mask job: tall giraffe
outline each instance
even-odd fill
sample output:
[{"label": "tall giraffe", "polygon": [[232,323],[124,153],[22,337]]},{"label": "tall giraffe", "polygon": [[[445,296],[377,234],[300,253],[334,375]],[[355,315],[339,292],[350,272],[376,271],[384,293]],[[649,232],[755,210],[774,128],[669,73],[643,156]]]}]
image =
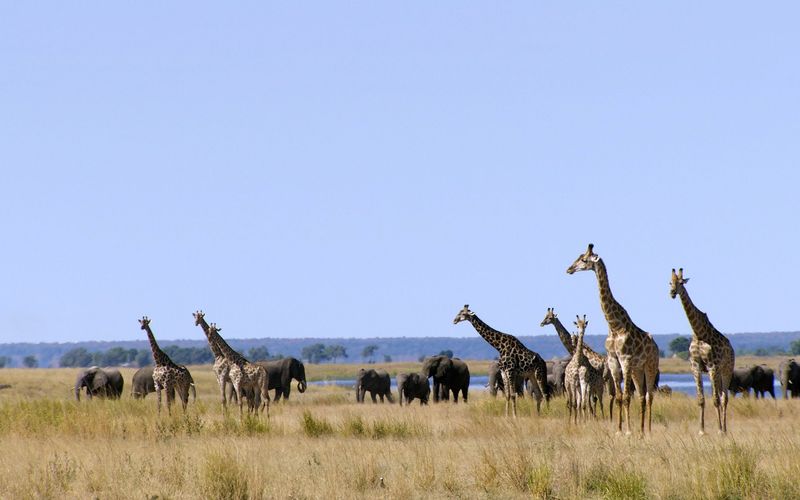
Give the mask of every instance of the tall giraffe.
[{"label": "tall giraffe", "polygon": [[248,398],[249,406],[255,410],[256,414],[265,408],[268,419],[270,398],[268,391],[268,374],[265,368],[250,362],[239,353],[231,348],[219,334],[220,329],[215,323],[210,323],[207,334],[209,338],[220,350],[230,365],[229,376],[238,400],[240,412],[240,418],[243,418],[243,398]]},{"label": "tall giraffe", "polygon": [[707,314],[699,310],[692,302],[684,285],[690,279],[683,276],[682,267],[677,273],[672,269],[670,288],[670,296],[674,299],[678,294],[693,332],[689,350],[689,358],[696,385],[698,404],[700,408],[700,435],[705,434],[704,425],[704,411],[705,401],[702,377],[702,372],[708,372],[712,390],[712,400],[717,411],[719,432],[727,432],[727,415],[728,391],[733,373],[735,358],[735,353],[729,340],[712,325],[708,318]]},{"label": "tall giraffe", "polygon": [[[594,368],[602,373],[603,388],[609,395],[609,417],[613,422],[613,410],[615,395],[616,394],[615,387],[607,362],[607,356],[598,353],[584,342],[583,350],[585,355]],[[563,325],[554,310],[554,308],[548,308],[546,315],[540,324],[541,328],[549,324],[553,325],[562,343],[570,356],[574,355],[576,344],[569,332]],[[604,418],[604,409],[601,402],[601,412]]]},{"label": "tall giraffe", "polygon": [[[514,388],[519,377],[528,377],[536,382],[538,389],[533,391],[538,415],[543,396],[549,406],[550,393],[547,384],[547,373],[545,361],[539,354],[526,348],[517,338],[512,335],[500,332],[490,327],[485,323],[465,305],[458,313],[453,322],[456,324],[462,321],[469,321],[480,335],[499,352],[499,364],[505,388]],[[505,391],[506,401],[505,413],[508,417],[509,402],[513,402],[513,416],[517,417],[516,404],[517,391],[511,390]]]},{"label": "tall giraffe", "polygon": [[194,388],[193,378],[185,366],[174,363],[168,355],[161,350],[157,343],[150,327],[150,319],[145,315],[140,321],[141,330],[145,330],[148,337],[155,365],[153,372],[154,385],[157,396],[158,411],[160,414],[162,401],[161,391],[165,389],[168,411],[171,415],[171,408],[176,390],[181,400],[183,409],[186,411],[190,389]]},{"label": "tall giraffe", "polygon": [[585,330],[588,323],[585,315],[582,319],[578,316],[575,324],[578,331],[573,355],[565,370],[565,390],[567,394],[570,417],[574,414],[575,423],[577,423],[579,413],[586,419],[587,409],[591,411],[592,415],[597,416],[590,402],[592,397],[596,395],[600,400],[600,405],[602,409],[602,391],[603,387],[602,376],[602,369],[596,369],[584,354],[584,340]]},{"label": "tall giraffe", "polygon": [[[644,434],[645,414],[647,409],[648,416],[648,431],[651,431],[652,419],[652,403],[655,391],[659,362],[658,347],[651,335],[635,325],[624,308],[614,298],[610,288],[606,267],[603,261],[598,255],[593,253],[593,244],[589,244],[586,252],[580,255],[567,270],[568,275],[580,271],[594,271],[598,282],[601,306],[610,329],[606,342],[608,362],[616,389],[616,399],[619,413],[618,422],[618,432],[622,432],[622,412],[623,402],[625,408],[626,434],[631,434],[630,413],[630,402],[635,388],[639,395],[640,405],[640,431]],[[623,394],[621,385],[624,380],[624,390]]]},{"label": "tall giraffe", "polygon": [[[231,385],[230,372],[231,366],[229,362],[225,357],[222,351],[211,338],[208,331],[209,326],[205,319],[203,310],[199,310],[193,313],[195,320],[195,325],[201,327],[205,334],[211,351],[215,359],[213,369],[216,376],[220,390],[223,410],[227,412],[227,388]],[[236,393],[231,391],[231,399],[236,399]]]}]

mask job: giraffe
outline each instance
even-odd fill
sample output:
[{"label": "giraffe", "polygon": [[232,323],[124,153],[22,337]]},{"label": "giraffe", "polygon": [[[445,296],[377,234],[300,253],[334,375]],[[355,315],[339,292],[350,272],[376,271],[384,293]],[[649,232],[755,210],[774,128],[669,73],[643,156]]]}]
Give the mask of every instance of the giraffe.
[{"label": "giraffe", "polygon": [[[223,410],[227,412],[227,389],[231,384],[231,380],[229,374],[231,367],[230,363],[225,357],[222,351],[212,340],[208,332],[209,326],[205,319],[203,310],[199,310],[193,313],[195,320],[195,325],[201,327],[205,334],[211,351],[215,359],[213,367],[213,370],[216,375],[221,395]],[[236,393],[232,391],[231,396],[232,400],[237,398]]]},{"label": "giraffe", "polygon": [[176,389],[181,400],[184,412],[186,411],[190,389],[194,391],[194,382],[188,369],[182,365],[178,365],[171,360],[168,355],[161,350],[157,343],[150,327],[150,319],[146,316],[139,320],[141,327],[147,333],[155,365],[153,372],[154,385],[157,396],[158,411],[160,415],[162,400],[161,390],[165,390],[166,394],[168,414],[170,413]]},{"label": "giraffe", "polygon": [[243,418],[243,398],[248,398],[248,406],[254,410],[256,414],[265,408],[268,419],[270,399],[268,391],[268,373],[264,367],[250,362],[236,351],[231,348],[219,334],[221,330],[215,323],[210,323],[207,334],[209,338],[220,350],[230,365],[229,376],[238,400],[240,412],[240,418]]},{"label": "giraffe", "polygon": [[[453,321],[455,325],[462,321],[469,321],[480,335],[499,352],[499,365],[505,387],[510,388],[515,387],[515,383],[518,377],[528,377],[536,382],[538,389],[533,391],[538,415],[543,395],[548,405],[550,394],[546,379],[547,373],[545,361],[539,354],[528,349],[513,335],[503,333],[493,329],[485,323],[465,305],[459,312]],[[508,417],[509,403],[513,401],[513,416],[517,417],[516,400],[516,391],[505,390],[506,401],[505,412]]]},{"label": "giraffe", "polygon": [[[593,244],[589,244],[586,252],[580,255],[567,270],[568,275],[580,271],[594,271],[598,282],[601,306],[609,327],[609,333],[605,343],[608,357],[608,364],[614,381],[618,411],[618,432],[622,432],[622,409],[624,404],[625,412],[626,434],[631,435],[630,404],[634,389],[639,394],[640,408],[640,432],[644,434],[645,414],[648,413],[648,432],[652,429],[652,403],[655,391],[659,360],[658,348],[652,336],[634,324],[627,312],[614,298],[610,288],[606,267],[602,259],[593,252]],[[622,387],[623,380],[625,390],[623,396]]]},{"label": "giraffe", "polygon": [[[586,344],[584,343],[583,350],[585,355],[593,367],[601,372],[603,385],[602,390],[609,394],[609,418],[613,421],[613,409],[615,394],[615,388],[610,370],[607,364],[607,356],[599,354]],[[554,308],[548,308],[546,315],[540,324],[541,328],[551,323],[554,326],[561,341],[570,356],[574,355],[576,340],[572,338],[568,331],[563,325],[554,311]],[[600,404],[601,413],[605,418],[603,404]],[[599,396],[603,392],[597,392]]]},{"label": "giraffe", "polygon": [[584,315],[582,319],[578,316],[575,324],[578,331],[573,355],[565,371],[565,391],[568,396],[568,405],[571,418],[574,410],[574,420],[576,425],[579,413],[586,419],[587,408],[596,417],[595,411],[590,402],[590,398],[599,393],[600,405],[602,409],[602,391],[603,387],[602,374],[602,369],[595,368],[584,354],[584,335],[588,321]]},{"label": "giraffe", "polygon": [[735,358],[735,353],[729,340],[712,325],[706,314],[698,309],[692,302],[684,285],[690,279],[683,276],[682,267],[677,273],[672,269],[670,288],[670,295],[672,299],[679,295],[687,317],[693,332],[689,350],[689,358],[696,385],[698,404],[700,408],[700,435],[705,435],[704,420],[704,413],[705,401],[702,377],[702,372],[708,372],[712,390],[712,400],[717,411],[718,421],[718,431],[722,433],[727,432],[727,416],[728,390],[733,373]]}]

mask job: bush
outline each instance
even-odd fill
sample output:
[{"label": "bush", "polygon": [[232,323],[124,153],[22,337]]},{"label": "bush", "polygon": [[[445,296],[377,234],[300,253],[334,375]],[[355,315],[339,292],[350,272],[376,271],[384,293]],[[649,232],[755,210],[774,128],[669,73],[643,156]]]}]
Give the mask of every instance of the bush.
[{"label": "bush", "polygon": [[208,454],[200,476],[200,488],[204,498],[232,500],[247,499],[249,486],[246,472],[230,453],[215,453]]}]

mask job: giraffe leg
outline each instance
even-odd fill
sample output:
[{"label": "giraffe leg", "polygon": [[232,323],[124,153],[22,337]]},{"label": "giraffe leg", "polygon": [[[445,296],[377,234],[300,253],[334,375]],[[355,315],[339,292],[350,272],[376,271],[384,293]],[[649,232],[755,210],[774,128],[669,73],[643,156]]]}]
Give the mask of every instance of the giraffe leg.
[{"label": "giraffe leg", "polygon": [[[632,378],[632,368],[628,362],[623,365],[623,371],[624,389],[623,400],[624,414],[626,426],[626,435],[631,435],[630,406],[635,387],[635,384]],[[622,419],[622,411],[619,418]],[[620,428],[621,426],[621,419],[620,421]]]},{"label": "giraffe leg", "polygon": [[158,414],[160,415],[162,403],[162,390],[160,386],[156,385],[155,389],[156,389],[157,400],[157,404]]},{"label": "giraffe leg", "polygon": [[623,411],[624,397],[623,385],[624,377],[619,360],[614,356],[609,356],[607,363],[610,369],[615,396],[612,400],[612,422],[613,420],[613,404],[615,401],[617,408],[617,433],[622,433]]},{"label": "giraffe leg", "polygon": [[713,404],[715,407],[718,419],[718,432],[722,432],[722,419],[721,396],[720,391],[721,383],[716,368],[709,369],[709,377],[711,386],[712,400]]},{"label": "giraffe leg", "polygon": [[[691,366],[693,374],[695,380],[697,403],[699,407],[700,415],[700,424],[699,435],[701,436],[705,434],[705,429],[704,431],[705,423],[704,415],[705,401],[702,377],[702,371],[700,366],[693,358],[691,361]],[[713,391],[713,384],[712,389]]]},{"label": "giraffe leg", "polygon": [[501,374],[505,388],[504,393],[506,397],[506,404],[505,413],[507,417],[508,415],[509,405],[511,405],[513,409],[513,415],[516,419],[517,414],[516,411],[516,393],[512,390],[508,390],[508,388],[512,388],[515,386],[511,385],[514,379],[513,374],[507,370],[502,370]]},{"label": "giraffe leg", "polygon": [[730,377],[722,378],[720,384],[720,402],[722,409],[722,432],[727,434],[727,410],[729,393],[728,389],[730,382]]},{"label": "giraffe leg", "polygon": [[[631,378],[633,382],[632,387],[636,392],[638,396],[640,408],[640,433],[643,435],[645,431],[645,425],[647,404],[646,406],[648,391],[645,382],[646,379],[644,370],[640,368],[636,370],[631,370]],[[628,382],[626,378],[626,386]],[[630,400],[629,398],[628,404],[630,404]],[[631,397],[633,395],[631,390]]]}]

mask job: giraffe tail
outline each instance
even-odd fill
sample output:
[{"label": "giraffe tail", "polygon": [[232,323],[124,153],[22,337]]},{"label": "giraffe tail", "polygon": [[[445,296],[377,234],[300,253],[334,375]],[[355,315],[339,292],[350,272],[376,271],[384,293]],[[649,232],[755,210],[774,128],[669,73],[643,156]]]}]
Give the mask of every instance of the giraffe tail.
[{"label": "giraffe tail", "polygon": [[194,382],[193,382],[191,383],[190,384],[190,388],[192,396],[192,402],[195,403],[196,401],[196,388]]}]

